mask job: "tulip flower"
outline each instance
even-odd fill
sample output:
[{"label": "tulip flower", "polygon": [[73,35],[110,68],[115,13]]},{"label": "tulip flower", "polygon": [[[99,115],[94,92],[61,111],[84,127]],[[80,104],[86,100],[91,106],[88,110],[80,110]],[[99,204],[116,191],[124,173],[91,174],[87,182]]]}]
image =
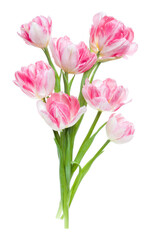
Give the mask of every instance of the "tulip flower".
[{"label": "tulip flower", "polygon": [[21,25],[21,33],[18,33],[20,37],[22,37],[27,44],[32,45],[36,47],[42,48],[46,48],[48,46],[50,39],[51,32],[52,26],[52,21],[50,17],[46,18],[42,16],[38,16],[35,18],[30,22],[26,24]]},{"label": "tulip flower", "polygon": [[106,130],[108,138],[112,141],[116,143],[123,143],[127,142],[131,140],[134,134],[135,129],[134,128],[133,123],[128,122],[121,114],[115,115],[117,114],[112,114],[109,119],[106,125]]},{"label": "tulip flower", "polygon": [[93,24],[90,30],[90,47],[93,52],[97,53],[99,52],[101,60],[102,59],[111,59],[123,57],[127,55],[132,55],[137,49],[137,44],[133,42],[134,37],[134,33],[132,29],[127,27],[121,22],[112,17],[108,17],[103,13],[97,13],[93,18]]},{"label": "tulip flower", "polygon": [[56,65],[58,66],[66,72],[75,74],[80,73],[82,73],[88,70],[96,63],[97,59],[97,57],[95,53],[91,53],[89,49],[87,47],[84,42],[81,42],[77,45],[73,44],[67,36],[57,39],[51,39],[50,42],[50,48]]},{"label": "tulip flower", "polygon": [[82,92],[83,96],[88,104],[95,109],[96,109],[99,111],[114,111],[118,110],[121,106],[125,104],[124,102],[127,98],[128,92],[129,91],[122,86],[117,86],[117,85],[116,81],[109,78],[103,81],[99,80],[96,80],[91,83],[90,83],[88,79],[86,79],[85,84],[82,89]]},{"label": "tulip flower", "polygon": [[48,65],[41,61],[39,61],[34,64],[32,64],[27,67],[22,67],[21,70],[16,72],[15,75],[16,80],[13,82],[18,86],[19,86],[24,93],[31,97],[34,97],[42,99],[43,98],[47,97],[53,92],[55,84],[55,74],[52,68]]},{"label": "tulip flower", "polygon": [[37,106],[38,110],[40,114],[51,128],[54,130],[58,131],[72,126],[75,124],[86,111],[86,107],[84,106],[80,108],[79,102],[77,98],[73,96],[70,96],[64,93],[60,92],[58,93],[53,93],[50,98],[48,98],[46,103],[42,102],[43,101],[38,101]]}]

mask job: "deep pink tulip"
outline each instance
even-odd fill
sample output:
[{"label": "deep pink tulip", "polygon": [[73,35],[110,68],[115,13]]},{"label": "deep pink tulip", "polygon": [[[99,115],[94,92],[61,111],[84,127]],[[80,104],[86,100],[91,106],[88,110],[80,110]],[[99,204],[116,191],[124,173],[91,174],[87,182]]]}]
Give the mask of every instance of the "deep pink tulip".
[{"label": "deep pink tulip", "polygon": [[21,33],[18,33],[24,40],[27,44],[35,46],[35,47],[44,48],[48,46],[50,39],[51,32],[52,26],[52,21],[50,17],[46,18],[43,16],[38,16],[35,18],[30,22],[21,26]]},{"label": "deep pink tulip", "polygon": [[82,114],[84,114],[86,110],[86,107],[84,106],[80,108],[79,102],[77,98],[73,96],[70,96],[64,93],[60,92],[58,93],[53,93],[50,98],[48,98],[46,103],[42,102],[43,101],[38,101],[37,106],[38,110],[40,114],[52,129],[57,131],[66,128],[73,126],[80,118]]},{"label": "deep pink tulip", "polygon": [[127,142],[131,140],[134,134],[135,129],[134,128],[133,123],[128,122],[121,114],[115,115],[117,114],[112,114],[109,119],[106,125],[106,130],[108,138],[112,141],[116,143],[123,143]]},{"label": "deep pink tulip", "polygon": [[21,70],[16,72],[15,75],[16,80],[13,82],[18,86],[19,86],[24,93],[31,97],[34,97],[42,99],[50,95],[54,89],[55,83],[55,74],[52,68],[48,65],[41,61],[39,61],[34,64],[32,64],[27,67],[22,67]]},{"label": "deep pink tulip", "polygon": [[78,73],[82,73],[88,70],[96,63],[97,59],[97,57],[95,53],[91,53],[90,51],[87,47],[84,42],[81,42],[77,45],[73,44],[67,36],[57,39],[51,39],[50,42],[50,47],[52,54],[52,55],[57,66],[58,66],[66,72],[76,74]]},{"label": "deep pink tulip", "polygon": [[88,79],[86,79],[86,80],[82,90],[82,93],[87,103],[92,107],[100,111],[115,111],[125,104],[124,102],[127,98],[128,92],[129,91],[122,86],[117,86],[116,81],[109,78],[103,81],[99,80],[96,80],[91,83],[90,84]]},{"label": "deep pink tulip", "polygon": [[103,13],[97,13],[93,18],[93,24],[90,31],[90,47],[92,51],[96,53],[100,52],[100,58],[103,59],[119,58],[128,55],[132,55],[137,49],[137,44],[133,42],[134,37],[134,33],[132,29],[127,27],[121,22],[120,22],[112,17],[108,17]]}]

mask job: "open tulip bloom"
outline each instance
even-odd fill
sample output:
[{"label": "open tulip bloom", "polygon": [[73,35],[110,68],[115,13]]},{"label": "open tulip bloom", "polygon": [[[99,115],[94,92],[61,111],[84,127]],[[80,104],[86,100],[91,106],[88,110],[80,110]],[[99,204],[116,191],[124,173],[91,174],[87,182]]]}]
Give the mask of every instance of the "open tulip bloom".
[{"label": "open tulip bloom", "polygon": [[[50,17],[46,18],[42,16],[37,17],[27,24],[22,24],[20,36],[28,44],[42,49],[47,59],[48,63],[44,63],[43,61],[39,61],[26,67],[22,67],[21,70],[16,72],[14,82],[24,93],[30,97],[38,99],[37,104],[37,108],[39,113],[45,121],[52,129],[57,149],[60,166],[59,172],[60,174],[60,192],[61,198],[57,214],[57,218],[64,219],[64,227],[69,228],[69,209],[78,188],[82,180],[89,170],[94,161],[102,154],[105,148],[110,142],[119,143],[125,143],[132,139],[134,132],[134,128],[133,124],[129,122],[120,114],[112,113],[115,112],[128,102],[127,98],[128,94],[128,90],[122,86],[118,86],[115,80],[108,78],[105,80],[94,80],[94,76],[101,63],[127,56],[134,53],[137,49],[137,44],[133,42],[134,34],[131,28],[127,28],[124,24],[111,17],[109,17],[102,13],[98,13],[93,18],[93,22],[90,32],[90,47],[86,46],[83,41],[76,45],[72,43],[69,37],[52,38],[51,34],[52,22]],[[96,110],[96,115],[94,121],[86,134],[82,143],[75,157],[73,155],[73,151],[75,138],[87,109],[87,104]],[[82,168],[80,164],[85,154],[91,146],[96,136],[105,125],[108,139],[105,142]],[[76,74],[82,74],[80,85],[80,91],[78,97],[70,95],[72,84]],[[111,112],[108,121],[99,126],[97,131],[94,131],[96,124],[99,125],[98,121],[101,115],[104,111]],[[50,56],[48,45],[55,63],[60,69],[60,75],[57,71]],[[73,184],[71,180],[76,171],[76,177]],[[70,73],[75,75],[71,77]]]}]

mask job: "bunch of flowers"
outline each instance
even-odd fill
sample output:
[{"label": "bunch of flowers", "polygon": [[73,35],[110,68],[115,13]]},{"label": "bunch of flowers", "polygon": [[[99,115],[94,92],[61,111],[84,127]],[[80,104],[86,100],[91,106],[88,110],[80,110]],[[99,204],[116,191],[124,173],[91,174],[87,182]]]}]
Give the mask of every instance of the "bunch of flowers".
[{"label": "bunch of flowers", "polygon": [[[118,86],[115,80],[108,78],[104,81],[98,80],[94,80],[94,76],[101,63],[120,58],[133,54],[137,49],[137,44],[133,42],[134,36],[132,29],[127,27],[121,22],[112,17],[107,16],[102,13],[98,13],[93,18],[93,23],[90,30],[90,47],[89,49],[83,41],[78,44],[73,44],[67,36],[57,39],[51,37],[52,22],[50,17],[46,18],[42,16],[37,17],[27,24],[21,25],[20,37],[28,44],[42,49],[46,56],[48,63],[44,63],[43,61],[39,61],[26,67],[22,67],[21,70],[15,73],[15,79],[14,83],[27,95],[33,98],[37,98],[37,108],[41,116],[52,129],[54,134],[54,138],[57,148],[60,165],[60,186],[61,198],[59,208],[56,217],[64,219],[64,227],[69,228],[69,208],[77,190],[82,180],[89,170],[95,159],[103,153],[104,149],[110,142],[119,143],[124,143],[132,139],[134,132],[134,128],[133,124],[129,122],[120,114],[112,113],[107,121],[94,132],[94,129],[102,113],[106,111],[115,112],[122,106],[127,103],[128,90],[122,86]],[[73,157],[73,148],[76,135],[87,109],[87,104],[96,110],[96,116],[74,159]],[[108,139],[104,144],[82,168],[80,165],[82,159],[89,148],[100,131],[106,125]],[[80,91],[78,97],[70,95],[72,84],[76,74],[82,74],[82,78],[80,82]],[[51,59],[48,47],[49,47],[55,63],[61,70],[59,75]],[[71,179],[77,169],[76,179],[71,184]],[[64,86],[62,92],[62,83]]]}]

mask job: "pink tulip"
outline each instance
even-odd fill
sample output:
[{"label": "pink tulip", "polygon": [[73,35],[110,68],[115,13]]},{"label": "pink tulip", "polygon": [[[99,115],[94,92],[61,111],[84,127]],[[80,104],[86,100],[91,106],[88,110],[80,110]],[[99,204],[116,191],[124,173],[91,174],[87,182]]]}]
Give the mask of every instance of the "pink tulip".
[{"label": "pink tulip", "polygon": [[50,44],[52,55],[57,66],[58,66],[66,72],[75,74],[80,73],[82,73],[88,70],[96,63],[97,59],[97,58],[96,54],[90,52],[90,51],[87,47],[84,42],[81,42],[77,45],[73,44],[67,36],[63,37],[58,39],[59,40],[53,39],[51,39]]},{"label": "pink tulip", "polygon": [[77,98],[73,96],[70,96],[64,93],[60,92],[58,93],[53,93],[50,98],[48,98],[46,103],[42,102],[43,101],[38,101],[37,106],[40,114],[52,129],[57,131],[66,128],[73,126],[80,118],[82,114],[84,114],[86,110],[86,107],[84,106],[80,108],[79,102]]},{"label": "pink tulip", "polygon": [[125,104],[124,102],[127,98],[128,92],[129,91],[122,86],[117,86],[116,81],[109,78],[103,81],[99,80],[96,80],[91,83],[90,84],[88,79],[86,79],[86,80],[82,90],[82,93],[87,103],[92,107],[100,111],[115,111]]},{"label": "pink tulip", "polygon": [[34,97],[42,99],[50,95],[54,89],[55,83],[55,74],[52,68],[48,65],[41,61],[37,62],[36,61],[35,65],[32,64],[27,67],[22,67],[21,70],[16,72],[15,75],[16,80],[13,82],[18,86],[19,86],[24,93],[31,97]]},{"label": "pink tulip", "polygon": [[137,44],[133,42],[134,37],[134,33],[131,28],[126,27],[124,24],[111,17],[106,16],[104,13],[97,13],[93,18],[93,24],[90,31],[90,46],[92,51],[96,53],[100,52],[100,58],[104,59],[108,59],[122,57],[128,55],[132,55],[137,49]]},{"label": "pink tulip", "polygon": [[133,125],[134,124],[127,121],[126,120],[121,114],[115,115],[117,114],[112,114],[109,119],[106,125],[106,130],[108,138],[112,141],[116,143],[124,143],[130,141],[132,138],[135,130]]},{"label": "pink tulip", "polygon": [[19,34],[24,40],[27,44],[35,46],[35,47],[44,48],[48,46],[50,39],[52,25],[52,21],[50,17],[46,18],[42,16],[39,16],[35,18],[30,22],[21,26],[21,34]]}]

